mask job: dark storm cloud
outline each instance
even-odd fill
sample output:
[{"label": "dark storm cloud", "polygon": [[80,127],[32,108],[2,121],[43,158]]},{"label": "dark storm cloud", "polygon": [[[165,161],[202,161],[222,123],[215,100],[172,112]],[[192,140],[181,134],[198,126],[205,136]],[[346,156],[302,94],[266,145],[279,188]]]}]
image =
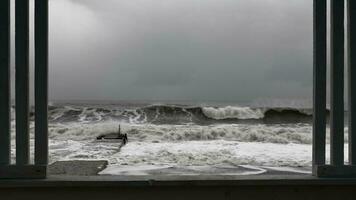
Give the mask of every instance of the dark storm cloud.
[{"label": "dark storm cloud", "polygon": [[312,1],[306,0],[156,0],[104,0],[51,0],[51,95],[53,99],[131,99],[214,100],[238,101],[272,97],[280,98],[311,97],[312,83]]}]

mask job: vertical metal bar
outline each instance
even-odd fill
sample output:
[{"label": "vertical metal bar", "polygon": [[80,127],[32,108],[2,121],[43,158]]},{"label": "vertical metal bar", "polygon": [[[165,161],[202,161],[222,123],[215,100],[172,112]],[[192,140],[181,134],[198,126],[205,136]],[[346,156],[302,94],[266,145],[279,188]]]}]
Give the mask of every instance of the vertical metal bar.
[{"label": "vertical metal bar", "polygon": [[313,165],[325,165],[325,157],[326,123],[326,74],[327,40],[326,36],[327,34],[326,22],[327,20],[327,4],[326,0],[314,0],[314,30],[313,34],[314,50],[313,57],[314,55],[314,66],[313,79],[314,83],[313,90],[313,156]]},{"label": "vertical metal bar", "polygon": [[348,0],[348,34],[349,38],[348,49],[348,84],[349,92],[348,96],[349,108],[348,107],[349,115],[349,163],[352,165],[356,165],[356,4],[355,0]]},{"label": "vertical metal bar", "polygon": [[16,0],[15,5],[15,36],[16,72],[16,82],[15,80],[16,88],[16,153],[16,164],[20,165],[24,165],[29,164],[29,0]]},{"label": "vertical metal bar", "polygon": [[48,120],[47,122],[48,114],[48,16],[48,0],[35,0],[35,110],[35,165],[47,165],[48,161]]},{"label": "vertical metal bar", "polygon": [[331,164],[337,166],[344,165],[344,0],[331,0],[330,17],[331,15],[331,42],[330,40],[331,48],[331,70],[330,103],[330,115],[330,134]]},{"label": "vertical metal bar", "polygon": [[10,102],[11,97],[10,92],[10,0],[2,0],[0,3],[0,165],[8,165],[10,162],[10,125],[11,121],[10,110]]}]

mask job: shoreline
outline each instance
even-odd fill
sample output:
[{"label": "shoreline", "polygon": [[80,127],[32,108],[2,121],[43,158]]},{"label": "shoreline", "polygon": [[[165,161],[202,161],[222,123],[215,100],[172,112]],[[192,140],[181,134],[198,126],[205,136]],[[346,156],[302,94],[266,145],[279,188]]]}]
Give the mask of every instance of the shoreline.
[{"label": "shoreline", "polygon": [[57,161],[49,165],[48,170],[48,174],[50,175],[93,176],[110,176],[119,175],[140,176],[144,175],[157,176],[167,175],[184,176],[218,175],[241,175],[245,176],[252,175],[304,175],[311,173],[311,168],[305,167],[284,167],[262,166],[239,165],[234,167],[214,166],[179,166],[157,165],[142,165],[138,166],[118,165],[109,165],[107,160],[72,160],[68,161]]}]

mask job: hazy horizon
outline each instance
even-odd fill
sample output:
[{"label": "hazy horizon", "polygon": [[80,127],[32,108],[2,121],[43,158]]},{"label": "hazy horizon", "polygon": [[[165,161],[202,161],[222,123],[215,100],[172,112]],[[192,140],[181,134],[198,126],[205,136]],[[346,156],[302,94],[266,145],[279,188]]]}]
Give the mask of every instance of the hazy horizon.
[{"label": "hazy horizon", "polygon": [[238,1],[230,0],[154,0],[108,0],[104,3],[99,0],[50,0],[50,89],[50,100],[152,100],[203,101],[227,101],[238,102],[253,101],[257,99],[287,99],[312,98],[312,2],[307,0],[294,1],[290,0],[242,0]]}]

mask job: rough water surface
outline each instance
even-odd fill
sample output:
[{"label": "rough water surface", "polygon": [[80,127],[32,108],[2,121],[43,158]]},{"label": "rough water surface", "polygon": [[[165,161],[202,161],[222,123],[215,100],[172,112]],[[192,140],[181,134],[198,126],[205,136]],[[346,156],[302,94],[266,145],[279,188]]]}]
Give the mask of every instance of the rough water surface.
[{"label": "rough water surface", "polygon": [[[49,121],[50,141],[50,162],[72,160],[108,160],[109,166],[99,174],[108,175],[179,174],[185,175],[208,174],[260,174],[270,170],[286,172],[303,173],[310,173],[311,163],[311,156],[312,128],[311,124],[312,114],[312,108],[305,106],[257,106],[221,105],[211,104],[207,105],[187,104],[155,104],[143,102],[95,103],[75,102],[77,103],[55,103],[49,106],[50,117]],[[120,150],[119,143],[107,141],[96,141],[97,136],[117,132],[120,123],[121,131],[128,134],[129,142]],[[33,120],[31,126],[31,143],[33,143]],[[15,146],[13,141],[12,157],[15,155]],[[345,128],[345,141],[347,141],[347,129]],[[345,153],[348,148],[345,144]]]}]

